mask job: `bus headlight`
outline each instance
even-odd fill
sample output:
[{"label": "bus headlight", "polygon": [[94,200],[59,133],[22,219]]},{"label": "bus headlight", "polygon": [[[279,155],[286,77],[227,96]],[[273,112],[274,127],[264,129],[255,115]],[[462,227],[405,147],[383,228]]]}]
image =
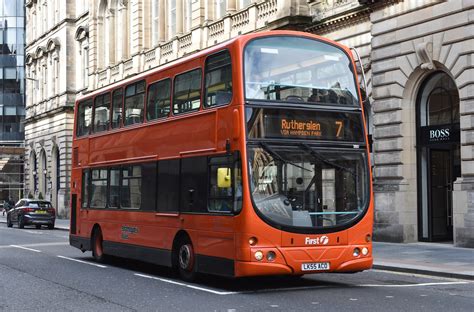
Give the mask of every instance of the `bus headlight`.
[{"label": "bus headlight", "polygon": [[369,251],[370,250],[366,247],[363,247],[362,250],[362,255],[364,256],[368,255]]},{"label": "bus headlight", "polygon": [[264,256],[262,251],[258,250],[260,251],[256,251],[254,255],[256,260],[260,261],[262,260]]},{"label": "bus headlight", "polygon": [[255,237],[250,237],[249,240],[249,244],[252,246],[256,245],[258,241],[259,240]]},{"label": "bus headlight", "polygon": [[273,251],[269,251],[266,255],[267,260],[271,262],[275,260],[276,258],[276,253]]},{"label": "bus headlight", "polygon": [[353,255],[354,257],[358,257],[360,254],[360,249],[358,248],[354,248],[353,253]]}]

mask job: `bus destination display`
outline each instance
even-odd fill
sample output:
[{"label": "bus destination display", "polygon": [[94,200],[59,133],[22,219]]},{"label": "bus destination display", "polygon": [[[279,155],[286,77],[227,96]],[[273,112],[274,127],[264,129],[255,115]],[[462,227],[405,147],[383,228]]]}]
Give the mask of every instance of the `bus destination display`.
[{"label": "bus destination display", "polygon": [[252,115],[249,121],[249,138],[266,138],[322,140],[358,142],[363,141],[362,121],[360,119],[360,115],[355,113],[303,111],[276,109],[252,109]]}]

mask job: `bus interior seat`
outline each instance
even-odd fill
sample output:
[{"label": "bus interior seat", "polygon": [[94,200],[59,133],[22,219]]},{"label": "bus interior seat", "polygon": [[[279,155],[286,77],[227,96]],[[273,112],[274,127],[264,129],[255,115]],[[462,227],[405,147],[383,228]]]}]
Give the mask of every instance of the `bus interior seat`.
[{"label": "bus interior seat", "polygon": [[228,91],[217,91],[215,95],[215,103],[216,105],[220,105],[230,103],[230,102],[232,98],[232,92]]}]

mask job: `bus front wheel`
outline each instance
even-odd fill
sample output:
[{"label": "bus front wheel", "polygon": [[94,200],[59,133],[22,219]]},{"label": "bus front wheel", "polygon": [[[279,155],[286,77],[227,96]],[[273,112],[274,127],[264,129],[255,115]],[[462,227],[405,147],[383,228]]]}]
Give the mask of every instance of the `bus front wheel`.
[{"label": "bus front wheel", "polygon": [[100,228],[98,228],[94,230],[92,238],[92,253],[94,260],[102,264],[105,260],[105,255],[103,251],[103,237]]},{"label": "bus front wheel", "polygon": [[192,281],[196,278],[195,257],[194,250],[191,242],[186,239],[181,242],[179,246],[178,253],[177,261],[178,261],[177,265],[180,277],[184,280],[188,281]]}]

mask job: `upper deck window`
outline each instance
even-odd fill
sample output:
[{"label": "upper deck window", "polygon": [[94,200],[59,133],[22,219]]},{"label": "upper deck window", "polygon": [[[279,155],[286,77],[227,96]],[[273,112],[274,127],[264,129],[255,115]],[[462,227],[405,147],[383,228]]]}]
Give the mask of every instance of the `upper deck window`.
[{"label": "upper deck window", "polygon": [[120,126],[120,121],[122,117],[122,113],[123,95],[123,91],[122,89],[118,89],[113,92],[112,107],[112,112],[111,127],[112,129],[119,128]]},{"label": "upper deck window", "polygon": [[205,74],[205,106],[208,107],[218,105],[222,105],[230,103],[232,96],[232,77],[231,58],[228,51],[224,51],[208,57],[206,61]]},{"label": "upper deck window", "polygon": [[199,110],[201,102],[201,82],[202,76],[201,69],[196,69],[177,76],[174,81],[173,111],[174,114],[178,114],[186,112]]},{"label": "upper deck window", "polygon": [[147,102],[147,120],[153,120],[155,119],[169,116],[170,111],[171,79],[166,79],[161,81],[154,83],[150,86],[148,90]]},{"label": "upper deck window", "polygon": [[88,99],[78,104],[77,119],[77,124],[76,133],[77,137],[86,135],[90,133],[92,122],[92,99]]},{"label": "upper deck window", "polygon": [[125,93],[125,104],[124,108],[125,112],[125,118],[124,125],[129,125],[143,122],[143,118],[145,91],[145,81],[141,81],[128,86],[127,87]]},{"label": "upper deck window", "polygon": [[94,123],[93,132],[99,132],[104,131],[108,129],[109,120],[110,100],[110,94],[109,93],[100,95],[95,98],[94,109]]},{"label": "upper deck window", "polygon": [[350,59],[340,48],[320,41],[301,37],[277,36],[252,40],[246,47],[244,53],[245,65],[245,94],[247,99],[303,103],[311,105],[348,105],[352,106],[359,105],[355,77]]}]

